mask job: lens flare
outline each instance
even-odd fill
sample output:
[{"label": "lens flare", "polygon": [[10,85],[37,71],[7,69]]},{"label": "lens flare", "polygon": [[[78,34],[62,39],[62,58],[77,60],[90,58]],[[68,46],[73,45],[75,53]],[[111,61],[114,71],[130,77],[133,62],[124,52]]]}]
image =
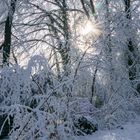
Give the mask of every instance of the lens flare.
[{"label": "lens flare", "polygon": [[84,39],[90,39],[92,37],[97,37],[101,34],[101,30],[97,24],[96,23],[89,20],[85,21],[81,24],[81,25],[79,29],[80,36],[81,35],[87,38]]}]

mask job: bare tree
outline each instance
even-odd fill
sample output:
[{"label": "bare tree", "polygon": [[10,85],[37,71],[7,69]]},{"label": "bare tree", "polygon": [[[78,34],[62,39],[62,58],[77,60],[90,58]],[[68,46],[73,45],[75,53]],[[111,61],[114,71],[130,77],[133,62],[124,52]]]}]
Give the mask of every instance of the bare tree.
[{"label": "bare tree", "polygon": [[17,0],[11,0],[11,2],[9,8],[7,17],[5,22],[5,26],[4,39],[4,43],[2,44],[3,52],[3,65],[9,65],[10,52],[11,48],[11,43],[12,29],[12,23],[15,11],[16,5]]},{"label": "bare tree", "polygon": [[[128,52],[128,60],[129,74],[129,78],[130,80],[134,80],[136,77],[136,70],[135,66],[137,62],[136,63],[137,59],[136,52],[137,51],[136,47],[133,42],[132,40],[133,40],[131,36],[132,35],[129,35],[127,40]],[[124,0],[125,8],[125,13],[127,21],[126,29],[127,27],[128,29],[131,28],[132,19],[131,12],[131,1],[129,0]]]}]

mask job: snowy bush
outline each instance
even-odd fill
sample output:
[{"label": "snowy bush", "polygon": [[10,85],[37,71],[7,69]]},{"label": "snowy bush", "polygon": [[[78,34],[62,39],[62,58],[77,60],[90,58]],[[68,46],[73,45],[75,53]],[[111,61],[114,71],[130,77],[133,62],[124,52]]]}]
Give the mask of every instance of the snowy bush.
[{"label": "snowy bush", "polygon": [[94,133],[98,129],[112,129],[117,127],[121,127],[122,124],[135,118],[140,112],[140,61],[139,50],[140,52],[139,10],[140,0],[97,0],[37,0],[39,1],[29,0],[20,1],[14,0],[0,0],[0,59],[1,63],[0,72],[0,138],[4,138],[4,135],[8,135],[10,139],[15,140],[63,140],[74,139],[76,135],[85,135]]},{"label": "snowy bush", "polygon": [[61,83],[57,82],[54,77],[52,71],[47,67],[45,67],[47,63],[44,58],[37,56],[32,58],[30,62],[28,67],[24,69],[18,66],[8,67],[3,68],[0,74],[1,78],[0,90],[1,96],[0,108],[1,112],[1,117],[5,115],[6,117],[1,126],[1,133],[4,126],[6,121],[11,122],[10,120],[12,120],[10,131],[9,133],[10,139],[16,139],[14,140],[23,139],[65,139],[69,136],[71,136],[72,130],[72,124],[69,112],[68,102],[67,96],[62,93],[63,92]]}]

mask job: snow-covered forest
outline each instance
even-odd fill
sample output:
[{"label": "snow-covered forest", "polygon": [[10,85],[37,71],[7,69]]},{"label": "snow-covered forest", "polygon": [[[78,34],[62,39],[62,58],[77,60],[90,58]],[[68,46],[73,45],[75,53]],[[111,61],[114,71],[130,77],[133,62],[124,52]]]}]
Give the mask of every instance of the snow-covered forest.
[{"label": "snow-covered forest", "polygon": [[6,137],[11,140],[73,140],[82,136],[83,140],[89,135],[94,135],[94,132],[121,129],[126,129],[122,126],[134,120],[140,116],[140,0],[0,0],[0,139],[6,139]]}]

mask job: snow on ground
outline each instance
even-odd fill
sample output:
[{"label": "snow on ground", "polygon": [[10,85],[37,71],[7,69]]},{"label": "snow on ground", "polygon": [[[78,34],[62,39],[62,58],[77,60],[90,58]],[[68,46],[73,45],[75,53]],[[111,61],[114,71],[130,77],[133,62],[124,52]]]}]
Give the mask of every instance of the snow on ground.
[{"label": "snow on ground", "polygon": [[83,137],[79,137],[79,140],[140,140],[140,119],[139,121],[128,123],[128,124],[123,126],[123,129],[117,128],[119,129],[111,130],[97,131],[92,135]]},{"label": "snow on ground", "polygon": [[[140,140],[140,116],[138,120],[137,118],[137,121],[129,123],[123,126],[123,129],[119,128],[114,130],[106,130],[102,131],[100,130],[95,132],[93,135],[85,136],[78,137],[77,140]],[[6,139],[2,139],[5,140],[11,140],[7,138],[4,138]]]}]

